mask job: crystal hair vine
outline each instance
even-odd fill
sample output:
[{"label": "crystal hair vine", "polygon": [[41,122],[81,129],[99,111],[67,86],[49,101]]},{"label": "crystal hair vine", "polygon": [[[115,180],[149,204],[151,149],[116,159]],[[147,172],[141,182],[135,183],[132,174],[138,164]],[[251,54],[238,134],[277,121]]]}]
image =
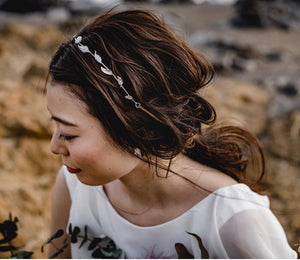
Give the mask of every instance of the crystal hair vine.
[{"label": "crystal hair vine", "polygon": [[98,53],[97,55],[96,49],[93,54],[89,49],[88,46],[84,45],[81,43],[82,39],[82,36],[74,36],[74,41],[77,46],[82,53],[88,53],[93,56],[96,61],[101,65],[101,70],[104,74],[109,75],[114,77],[114,78],[117,82],[120,88],[124,91],[125,95],[124,97],[129,100],[133,102],[135,106],[135,108],[143,110],[146,113],[158,121],[164,124],[166,124],[164,122],[159,119],[149,111],[143,107],[140,103],[135,100],[132,95],[130,95],[123,85],[123,81],[121,77],[114,74],[111,69],[108,68],[103,62],[101,57]]}]

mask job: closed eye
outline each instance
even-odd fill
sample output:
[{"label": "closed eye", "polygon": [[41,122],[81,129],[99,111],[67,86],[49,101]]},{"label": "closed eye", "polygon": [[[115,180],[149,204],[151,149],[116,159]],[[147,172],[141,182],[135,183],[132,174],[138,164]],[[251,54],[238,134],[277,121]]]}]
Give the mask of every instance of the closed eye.
[{"label": "closed eye", "polygon": [[60,139],[64,141],[69,141],[77,137],[78,136],[72,136],[64,135],[60,134],[59,136],[59,140]]}]

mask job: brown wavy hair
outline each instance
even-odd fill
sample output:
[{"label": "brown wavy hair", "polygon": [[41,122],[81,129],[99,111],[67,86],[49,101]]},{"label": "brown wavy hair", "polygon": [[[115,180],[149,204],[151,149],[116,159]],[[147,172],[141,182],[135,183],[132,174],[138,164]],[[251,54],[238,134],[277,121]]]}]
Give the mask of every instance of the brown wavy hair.
[{"label": "brown wavy hair", "polygon": [[[203,164],[220,170],[240,182],[246,183],[254,188],[261,181],[265,169],[263,152],[257,140],[251,133],[236,126],[221,126],[214,123],[216,119],[216,113],[212,105],[201,96],[201,88],[207,86],[213,78],[214,72],[213,66],[198,52],[171,31],[149,10],[127,10],[115,12],[112,11],[99,16],[82,28],[78,35],[82,36],[82,44],[88,46],[92,52],[96,51],[102,58],[104,64],[123,79],[124,85],[128,92],[149,111],[150,115],[139,109],[135,108],[133,102],[124,98],[124,93],[112,76],[103,73],[99,64],[92,56],[81,52],[73,39],[60,45],[57,51],[52,58],[49,69],[50,80],[60,83],[82,100],[87,105],[89,112],[99,120],[115,145],[134,155],[134,148],[139,148],[142,152],[142,159],[152,164],[157,164],[157,158],[172,160],[177,154],[182,153]],[[251,172],[256,174],[256,179],[249,177]]]}]

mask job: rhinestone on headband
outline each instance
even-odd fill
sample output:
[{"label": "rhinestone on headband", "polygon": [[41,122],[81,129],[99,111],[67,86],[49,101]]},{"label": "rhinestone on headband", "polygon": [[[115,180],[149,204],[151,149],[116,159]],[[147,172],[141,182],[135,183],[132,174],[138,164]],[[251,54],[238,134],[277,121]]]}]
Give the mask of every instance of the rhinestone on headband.
[{"label": "rhinestone on headband", "polygon": [[102,61],[102,59],[99,54],[98,55],[96,51],[95,50],[93,54],[86,45],[82,45],[81,40],[82,40],[82,36],[79,36],[75,38],[75,45],[76,43],[81,52],[91,54],[98,63],[101,64],[101,69],[103,73],[113,76],[119,85],[121,89],[125,92],[125,98],[132,101],[135,105],[136,108],[141,108],[141,104],[138,102],[134,100],[134,99],[128,92],[123,85],[123,81],[121,77],[120,76],[116,76]]},{"label": "rhinestone on headband", "polygon": [[152,113],[142,106],[140,102],[135,101],[135,100],[132,95],[130,95],[123,85],[123,81],[121,77],[114,74],[102,61],[102,59],[98,53],[95,50],[93,54],[89,49],[88,46],[81,44],[82,36],[79,36],[75,37],[74,35],[74,41],[82,53],[88,53],[93,56],[96,61],[101,65],[101,71],[107,75],[110,75],[114,77],[114,78],[117,82],[119,86],[125,93],[125,98],[132,101],[137,109],[140,109],[156,120],[163,124],[166,124],[162,121]]}]

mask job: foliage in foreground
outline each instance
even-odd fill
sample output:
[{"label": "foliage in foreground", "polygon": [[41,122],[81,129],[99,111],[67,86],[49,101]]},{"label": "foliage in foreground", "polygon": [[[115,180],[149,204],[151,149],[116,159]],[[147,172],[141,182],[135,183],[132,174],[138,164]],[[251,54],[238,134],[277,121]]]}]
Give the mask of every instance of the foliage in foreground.
[{"label": "foliage in foreground", "polygon": [[[78,226],[72,227],[71,223],[68,228],[68,234],[66,234],[64,239],[63,244],[60,248],[55,245],[54,240],[63,236],[64,235],[64,231],[60,229],[54,234],[43,244],[41,248],[41,252],[44,253],[44,247],[49,244],[52,244],[56,251],[50,258],[55,258],[62,254],[69,245],[69,243],[76,243],[79,241],[78,238],[82,238],[82,242],[79,246],[80,249],[84,244],[89,243],[88,248],[91,252],[91,256],[94,258],[119,258],[122,252],[122,249],[117,249],[115,243],[107,236],[102,238],[98,237],[90,238],[88,237],[87,226],[84,227],[84,235],[80,235],[81,230]],[[23,246],[15,246],[11,243],[17,236],[18,227],[17,225],[18,221],[19,221],[17,217],[12,218],[11,212],[9,215],[9,219],[4,221],[5,222],[0,223],[0,232],[3,238],[0,241],[0,252],[10,252],[10,259],[30,259],[34,252],[30,251],[21,250]]]},{"label": "foliage in foreground", "polygon": [[[81,235],[81,231],[78,226],[72,227],[71,223],[68,228],[68,233],[65,235],[62,246],[60,248],[55,245],[54,240],[63,236],[64,235],[64,231],[60,229],[54,234],[42,245],[41,250],[44,254],[44,247],[49,244],[52,244],[56,251],[50,258],[55,258],[62,254],[67,247],[72,243],[77,243],[79,242],[78,238],[81,238],[82,240],[79,246],[80,249],[84,244],[88,243],[88,248],[91,252],[91,258],[106,258],[113,259],[118,258],[122,255],[122,250],[117,248],[113,240],[108,237],[99,237],[89,238],[87,226],[84,227],[83,235]],[[9,213],[9,218],[0,224],[0,234],[2,235],[2,239],[0,236],[0,252],[10,252],[10,259],[30,259],[33,254],[33,251],[28,251],[22,250],[23,246],[15,246],[11,243],[17,236],[18,227],[17,224],[19,221],[17,217],[13,218],[11,213]],[[202,258],[209,258],[209,254],[203,245],[200,237],[193,233],[187,233],[193,236],[197,239],[198,245],[202,253]],[[176,244],[176,250],[180,259],[180,251],[182,251],[181,244]],[[300,244],[294,244],[294,247],[297,247],[298,258],[299,257],[300,249]]]},{"label": "foliage in foreground", "polygon": [[17,225],[18,219],[16,216],[13,220],[11,213],[9,215],[9,219],[4,221],[5,222],[0,223],[0,233],[2,234],[2,238],[0,241],[0,252],[10,252],[11,255],[10,258],[15,259],[30,258],[33,253],[34,252],[19,250],[23,247],[21,246],[16,246],[12,245],[12,240],[14,240],[17,236],[18,227]]}]

